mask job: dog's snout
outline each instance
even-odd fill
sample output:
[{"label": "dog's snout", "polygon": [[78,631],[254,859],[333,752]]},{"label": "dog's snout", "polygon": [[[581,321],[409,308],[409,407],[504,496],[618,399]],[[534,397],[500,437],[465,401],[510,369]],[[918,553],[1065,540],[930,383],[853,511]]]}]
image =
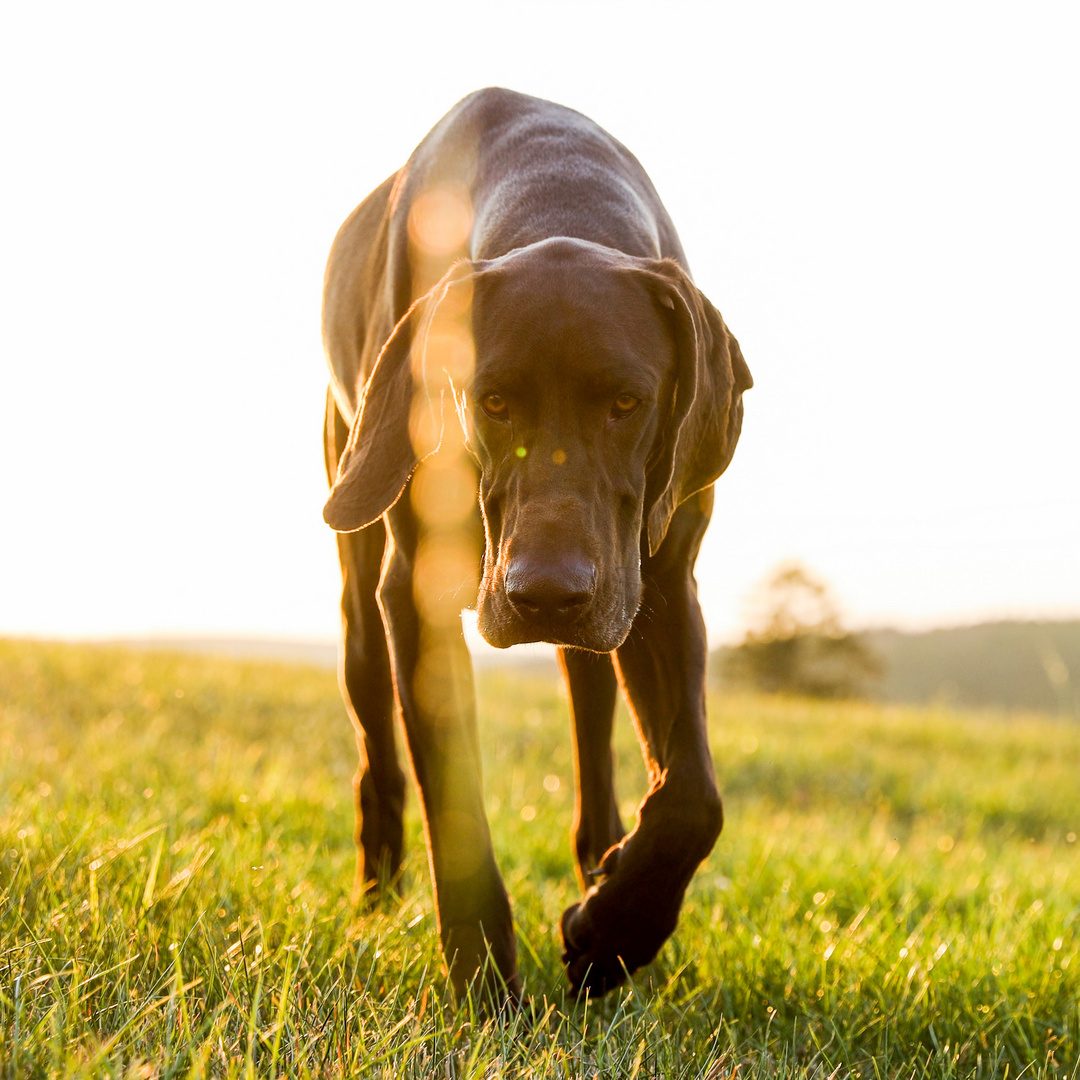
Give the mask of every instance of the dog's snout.
[{"label": "dog's snout", "polygon": [[551,563],[520,556],[511,559],[505,574],[505,592],[508,599],[522,617],[530,620],[554,623],[571,621],[581,614],[594,595],[597,577],[596,565],[584,558],[566,558]]}]

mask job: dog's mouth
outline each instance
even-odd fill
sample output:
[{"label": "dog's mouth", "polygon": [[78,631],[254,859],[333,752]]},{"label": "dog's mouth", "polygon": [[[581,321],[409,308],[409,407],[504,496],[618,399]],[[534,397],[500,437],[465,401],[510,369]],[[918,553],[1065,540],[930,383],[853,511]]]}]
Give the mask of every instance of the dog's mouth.
[{"label": "dog's mouth", "polygon": [[485,640],[494,647],[506,648],[512,645],[539,642],[572,647],[600,653],[610,652],[618,648],[629,634],[639,604],[640,586],[633,592],[634,600],[629,603],[630,589],[599,589],[585,601],[574,598],[560,602],[557,597],[545,602],[521,595],[520,590],[506,589],[505,576],[495,583],[483,582],[478,600],[478,628]]},{"label": "dog's mouth", "polygon": [[479,632],[489,644],[497,648],[506,648],[512,645],[541,642],[572,647],[599,653],[606,653],[616,650],[623,642],[629,633],[630,621],[623,627],[597,627],[582,625],[565,626],[561,625],[554,626],[528,622],[522,619],[486,618],[482,610],[478,620]]}]

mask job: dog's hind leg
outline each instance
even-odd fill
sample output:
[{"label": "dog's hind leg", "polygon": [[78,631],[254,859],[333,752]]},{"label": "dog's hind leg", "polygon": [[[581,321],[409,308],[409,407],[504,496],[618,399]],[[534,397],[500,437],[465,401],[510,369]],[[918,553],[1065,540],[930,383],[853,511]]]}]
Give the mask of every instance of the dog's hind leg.
[{"label": "dog's hind leg", "polygon": [[[343,697],[355,730],[360,762],[353,779],[357,862],[354,886],[354,902],[396,882],[402,860],[405,777],[398,760],[394,728],[395,701],[386,635],[376,597],[386,541],[386,528],[380,521],[359,532],[336,535],[343,578],[342,607],[343,640],[339,658],[339,677]],[[349,430],[329,397],[326,434],[327,466],[331,479]]]},{"label": "dog's hind leg", "polygon": [[623,838],[625,832],[619,813],[614,784],[614,766],[611,741],[618,688],[614,669],[609,655],[559,647],[559,661],[569,690],[574,746],[576,792],[572,837],[579,881],[583,889],[588,888],[605,852]]},{"label": "dog's hind leg", "polygon": [[357,858],[354,899],[395,884],[402,860],[405,777],[398,760],[394,728],[394,700],[391,671],[385,633],[375,596],[385,540],[385,527],[379,523],[357,533],[337,535],[343,575],[343,642],[339,663],[339,676],[343,693],[355,729],[360,763],[353,780]]}]

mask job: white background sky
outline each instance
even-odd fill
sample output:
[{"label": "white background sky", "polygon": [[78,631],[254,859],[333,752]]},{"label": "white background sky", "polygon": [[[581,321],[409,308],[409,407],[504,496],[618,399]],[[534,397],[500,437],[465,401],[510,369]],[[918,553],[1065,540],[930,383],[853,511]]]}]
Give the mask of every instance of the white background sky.
[{"label": "white background sky", "polygon": [[318,325],[323,262],[338,225],[464,93],[497,83],[579,108],[628,145],[649,171],[679,230],[698,282],[739,337],[755,379],[736,460],[718,486],[717,513],[697,570],[713,639],[737,633],[746,594],[780,559],[799,558],[832,583],[853,622],[931,625],[1005,615],[1080,615],[1080,357],[1077,342],[1080,161],[1077,8],[1073,3],[797,3],[458,2],[443,4],[26,4],[7,7],[0,33],[3,169],[0,175],[0,633],[45,635],[226,634],[331,637],[338,629],[335,545],[320,516],[325,493],[320,444],[325,375]]}]

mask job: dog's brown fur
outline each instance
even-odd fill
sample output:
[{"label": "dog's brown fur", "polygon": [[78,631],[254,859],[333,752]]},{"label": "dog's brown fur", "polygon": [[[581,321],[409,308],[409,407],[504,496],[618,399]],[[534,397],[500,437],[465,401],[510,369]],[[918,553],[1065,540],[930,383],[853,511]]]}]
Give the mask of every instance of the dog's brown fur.
[{"label": "dog's brown fur", "polygon": [[[326,431],[327,464],[333,486],[325,517],[338,532],[344,583],[343,688],[357,730],[362,762],[356,781],[358,884],[368,890],[401,865],[404,780],[395,749],[393,713],[398,706],[423,807],[441,936],[455,990],[462,993],[491,957],[490,983],[519,994],[510,906],[495,863],[482,801],[475,717],[467,700],[436,708],[415,689],[421,652],[448,671],[468,663],[461,634],[428,627],[412,592],[422,525],[405,490],[421,456],[410,430],[423,319],[456,290],[471,289],[476,371],[455,391],[479,474],[479,505],[486,536],[478,601],[480,631],[496,646],[539,640],[556,642],[571,696],[578,779],[574,834],[579,877],[588,892],[562,916],[564,958],[573,989],[603,992],[652,959],[674,928],[685,888],[721,830],[722,812],[705,731],[705,637],[692,569],[712,507],[712,485],[731,459],[741,426],[742,392],[753,384],[737,343],[716,310],[692,283],[675,230],[642,168],[628,151],[585,117],[560,106],[491,88],[466,97],[427,135],[406,166],[371,194],[343,225],[325,275],[324,337],[332,372]],[[474,216],[459,262],[418,268],[407,225],[415,200],[438,186],[468,192]],[[613,788],[610,736],[619,683],[635,717],[652,782],[631,833],[625,835]]]}]

